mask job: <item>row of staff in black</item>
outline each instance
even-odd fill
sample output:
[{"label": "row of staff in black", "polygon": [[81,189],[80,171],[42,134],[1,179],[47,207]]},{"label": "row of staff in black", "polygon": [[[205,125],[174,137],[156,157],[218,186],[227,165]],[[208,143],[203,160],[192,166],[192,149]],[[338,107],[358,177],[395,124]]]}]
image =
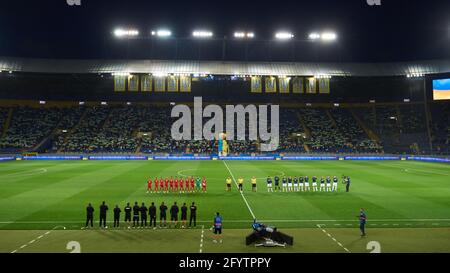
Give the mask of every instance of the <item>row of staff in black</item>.
[{"label": "row of staff in black", "polygon": [[[153,227],[156,228],[156,224],[157,208],[153,201],[150,206],[146,207],[145,203],[139,205],[136,201],[133,207],[128,202],[123,211],[125,214],[124,220],[130,229],[132,220],[132,227],[147,227],[148,225],[147,219],[150,219],[149,227]],[[169,210],[170,218],[170,226],[177,227],[178,223],[178,217],[181,211],[180,223],[182,228],[187,228],[187,214],[189,209],[190,213],[189,227],[196,226],[196,221],[197,207],[193,201],[189,208],[188,207],[185,202],[180,208],[175,201]],[[159,211],[160,227],[167,227],[167,210],[169,209],[163,201],[159,207]],[[103,201],[99,208],[100,214],[99,227],[106,227],[106,219],[109,208],[107,204]],[[93,227],[94,208],[90,202],[86,208],[86,215],[87,215],[85,227]],[[120,223],[120,216],[123,210],[117,205],[113,208],[114,222],[114,227],[119,227]]]}]

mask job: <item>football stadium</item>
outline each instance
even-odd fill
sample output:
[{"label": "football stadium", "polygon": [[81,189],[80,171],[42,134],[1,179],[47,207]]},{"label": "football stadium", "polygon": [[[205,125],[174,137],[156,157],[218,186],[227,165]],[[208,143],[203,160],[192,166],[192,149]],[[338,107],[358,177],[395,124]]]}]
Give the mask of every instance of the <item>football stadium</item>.
[{"label": "football stadium", "polygon": [[[32,33],[26,38],[16,36],[6,28],[26,29],[10,13],[1,27],[0,68],[0,253],[210,253],[450,253],[450,62],[448,25],[439,39],[426,41],[436,45],[427,47],[398,45],[392,33],[377,34],[387,45],[373,45],[381,50],[357,50],[373,40],[356,43],[340,20],[333,29],[328,27],[335,17],[320,17],[336,8],[339,15],[351,8],[368,16],[346,20],[374,27],[373,22],[385,14],[387,22],[397,22],[402,5],[373,1],[350,1],[339,8],[332,5],[319,13],[317,20],[328,21],[314,28],[297,29],[306,19],[286,16],[287,28],[276,28],[279,21],[273,22],[274,31],[267,34],[259,30],[273,21],[247,23],[236,29],[227,21],[217,21],[209,27],[196,28],[197,20],[174,23],[172,28],[158,24],[161,20],[140,21],[132,16],[145,16],[138,3],[132,8],[111,2],[114,18],[125,8],[121,20],[108,20],[102,15],[104,4],[84,1],[62,1],[54,6],[42,3],[47,13],[52,11],[80,26],[62,30],[70,23],[46,18],[35,26],[50,25],[46,38],[39,39]],[[428,31],[435,23],[443,6],[430,4],[437,16],[424,16]],[[87,15],[96,11],[101,27],[95,27]],[[411,19],[426,3],[409,9]],[[169,7],[151,4],[160,14]],[[286,6],[292,8],[316,3],[298,3]],[[428,38],[418,30],[416,40]]]}]

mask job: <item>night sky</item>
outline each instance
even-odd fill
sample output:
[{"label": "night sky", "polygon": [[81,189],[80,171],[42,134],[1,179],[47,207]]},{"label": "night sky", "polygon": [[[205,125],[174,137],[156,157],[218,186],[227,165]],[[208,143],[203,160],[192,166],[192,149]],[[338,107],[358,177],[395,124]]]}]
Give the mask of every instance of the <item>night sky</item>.
[{"label": "night sky", "polygon": [[[367,6],[366,0],[346,0],[248,1],[150,1],[82,0],[81,7],[71,7],[66,4],[66,0],[20,0],[10,1],[2,0],[0,8],[0,56],[59,58],[105,58],[202,59],[201,54],[193,56],[196,50],[182,49],[192,47],[187,41],[185,46],[181,40],[176,56],[161,49],[149,50],[166,45],[151,45],[150,40],[128,43],[115,39],[112,34],[115,27],[128,26],[138,28],[143,36],[148,36],[151,30],[163,27],[170,29],[175,37],[185,38],[190,36],[192,31],[197,28],[206,28],[213,31],[215,37],[231,36],[235,29],[247,29],[254,32],[258,40],[271,40],[275,32],[284,29],[293,32],[297,39],[305,39],[311,31],[334,30],[339,34],[337,43],[327,45],[296,42],[294,52],[288,57],[278,57],[277,50],[284,51],[283,47],[290,49],[289,45],[277,45],[269,59],[274,61],[292,58],[296,61],[354,61],[358,62],[371,61],[375,62],[450,58],[450,1],[426,0],[382,0],[382,5],[378,7]],[[226,60],[239,60],[242,56],[235,52],[244,50],[238,46],[229,49]],[[250,61],[267,60],[268,51],[263,50],[250,56]],[[207,58],[214,59],[221,54],[211,53]],[[205,43],[202,48],[207,52],[208,45]],[[267,47],[265,42],[253,42],[260,43],[262,47]],[[214,44],[211,48],[220,46]],[[174,44],[173,40],[168,42]]]}]

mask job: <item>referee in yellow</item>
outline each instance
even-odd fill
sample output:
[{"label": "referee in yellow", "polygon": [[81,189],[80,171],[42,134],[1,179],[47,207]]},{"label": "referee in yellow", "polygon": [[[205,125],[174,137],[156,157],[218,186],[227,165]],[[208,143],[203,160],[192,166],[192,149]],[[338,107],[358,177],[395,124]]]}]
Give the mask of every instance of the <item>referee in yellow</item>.
[{"label": "referee in yellow", "polygon": [[232,180],[229,176],[226,180],[226,191],[230,192],[231,190]]},{"label": "referee in yellow", "polygon": [[243,190],[243,186],[244,180],[241,176],[239,179],[238,177],[238,187],[240,192],[244,191]]},{"label": "referee in yellow", "polygon": [[256,192],[257,190],[257,181],[255,177],[254,176],[251,178],[252,192]]}]

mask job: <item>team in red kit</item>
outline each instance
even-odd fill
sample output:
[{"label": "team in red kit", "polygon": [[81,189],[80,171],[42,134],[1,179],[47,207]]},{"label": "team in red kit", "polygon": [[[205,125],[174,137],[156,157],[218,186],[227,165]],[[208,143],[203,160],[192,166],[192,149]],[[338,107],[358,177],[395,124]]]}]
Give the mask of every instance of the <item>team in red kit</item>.
[{"label": "team in red kit", "polygon": [[161,178],[156,177],[153,181],[150,177],[147,181],[147,193],[194,193],[199,192],[206,193],[207,182],[205,177],[202,178],[198,177],[197,178],[191,177],[164,177],[166,178],[160,177]]}]

